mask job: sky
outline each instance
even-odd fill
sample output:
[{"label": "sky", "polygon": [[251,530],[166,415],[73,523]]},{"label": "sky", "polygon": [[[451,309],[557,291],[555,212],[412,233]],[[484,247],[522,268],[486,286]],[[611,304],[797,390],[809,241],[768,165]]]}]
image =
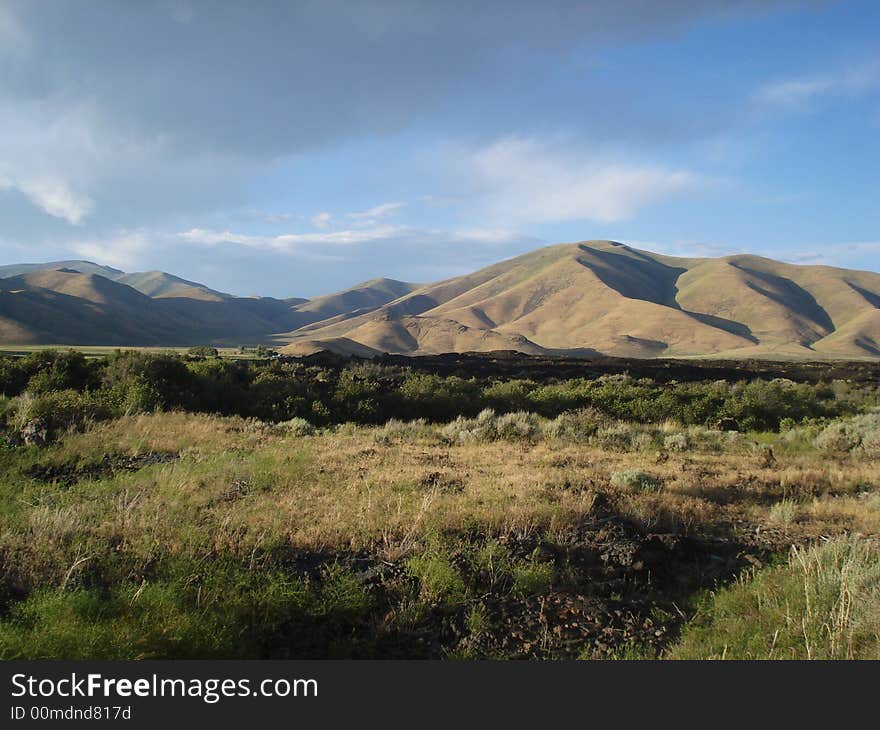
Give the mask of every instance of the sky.
[{"label": "sky", "polygon": [[416,282],[438,281],[549,244],[607,238],[674,256],[716,256],[748,252],[788,261],[880,271],[880,7],[876,0],[614,0],[481,2],[410,0],[203,1],[0,0],[0,264],[85,258],[129,271],[161,269],[233,294],[312,297],[381,276]]}]

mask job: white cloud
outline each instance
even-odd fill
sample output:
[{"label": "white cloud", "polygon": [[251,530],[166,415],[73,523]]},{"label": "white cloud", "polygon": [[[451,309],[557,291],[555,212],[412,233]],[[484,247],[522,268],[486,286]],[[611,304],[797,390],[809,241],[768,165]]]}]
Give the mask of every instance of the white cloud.
[{"label": "white cloud", "polygon": [[90,103],[60,97],[24,102],[5,99],[0,93],[0,127],[4,130],[0,138],[0,187],[17,189],[47,214],[78,225],[92,213],[95,207],[90,191],[95,182],[129,167],[147,164],[155,152],[157,144],[135,139],[114,128]]},{"label": "white cloud", "polygon": [[313,253],[317,249],[329,247],[344,248],[357,248],[367,244],[390,243],[407,246],[416,249],[420,246],[445,242],[452,244],[462,243],[495,246],[530,240],[537,243],[537,240],[508,229],[472,229],[452,232],[442,230],[389,225],[376,225],[368,227],[325,232],[303,233],[288,233],[272,236],[256,235],[197,228],[175,234],[177,240],[204,246],[217,246],[225,244],[234,244],[250,248],[293,254]]},{"label": "white cloud", "polygon": [[26,196],[31,202],[53,217],[63,219],[72,224],[78,224],[92,211],[93,203],[89,196],[74,192],[64,180],[43,178],[18,180],[8,179],[0,179],[0,190],[7,189],[16,189]]},{"label": "white cloud", "polygon": [[129,271],[137,268],[144,255],[151,251],[156,244],[155,237],[144,231],[121,231],[107,237],[76,241],[70,243],[69,248],[78,255],[101,264],[105,264]]},{"label": "white cloud", "polygon": [[476,201],[489,215],[506,221],[531,223],[588,220],[603,222],[616,222],[630,217],[647,205],[694,189],[704,180],[693,172],[652,165],[615,162],[592,157],[561,141],[544,141],[533,138],[510,136],[469,154],[467,166],[458,173],[474,181]]},{"label": "white cloud", "polygon": [[403,202],[386,202],[362,212],[349,213],[348,217],[354,221],[364,224],[371,225],[379,220],[397,215],[407,204]]},{"label": "white cloud", "polygon": [[356,246],[363,243],[399,236],[404,229],[386,225],[369,228],[344,230],[316,233],[290,233],[272,236],[253,235],[196,228],[176,234],[179,239],[192,243],[209,246],[227,243],[231,243],[253,248],[268,249],[280,252],[294,252],[310,246]]},{"label": "white cloud", "polygon": [[796,108],[804,108],[824,97],[858,97],[880,88],[880,61],[823,74],[778,80],[764,85],[758,89],[753,98],[760,107]]},{"label": "white cloud", "polygon": [[[176,149],[172,138],[160,131],[148,132],[126,126],[90,100],[77,98],[67,93],[40,99],[19,100],[6,97],[0,87],[0,189],[16,188],[47,214],[75,225],[101,218],[104,222],[121,226],[144,225],[141,221],[156,210],[169,211],[197,207],[206,200],[215,205],[227,202],[226,195],[247,172],[255,169],[251,161],[221,152],[196,153]],[[132,211],[137,211],[139,221],[132,220]]]},{"label": "white cloud", "polygon": [[331,215],[327,212],[321,212],[311,218],[311,222],[313,227],[321,229],[327,228],[331,223],[332,219]]}]

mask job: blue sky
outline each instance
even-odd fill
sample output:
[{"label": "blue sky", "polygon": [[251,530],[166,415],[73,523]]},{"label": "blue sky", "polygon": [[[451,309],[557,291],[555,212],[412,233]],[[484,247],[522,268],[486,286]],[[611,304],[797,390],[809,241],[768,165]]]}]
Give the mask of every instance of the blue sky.
[{"label": "blue sky", "polygon": [[239,295],[314,296],[378,276],[425,282],[453,275],[550,243],[605,237],[676,255],[721,255],[747,251],[790,261],[880,270],[880,4],[871,0],[816,1],[620,0],[613,2],[427,2],[395,0],[263,2],[0,0],[0,263],[85,258],[131,270],[163,269]]}]

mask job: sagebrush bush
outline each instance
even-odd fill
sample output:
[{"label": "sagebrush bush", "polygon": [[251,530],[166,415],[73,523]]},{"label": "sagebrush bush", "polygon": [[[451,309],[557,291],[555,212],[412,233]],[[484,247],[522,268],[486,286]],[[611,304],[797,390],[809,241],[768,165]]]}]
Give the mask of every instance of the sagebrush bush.
[{"label": "sagebrush bush", "polygon": [[768,519],[771,523],[784,526],[792,524],[797,518],[800,511],[800,507],[796,501],[785,498],[771,506],[768,515]]},{"label": "sagebrush bush", "polygon": [[665,450],[676,452],[686,452],[690,446],[690,442],[686,433],[674,433],[665,437],[663,443]]},{"label": "sagebrush bush", "polygon": [[535,438],[541,434],[540,419],[535,414],[527,412],[515,412],[498,415],[491,409],[484,409],[474,419],[465,418],[460,416],[443,427],[440,432],[441,438],[450,443],[484,442],[498,440],[523,440]]},{"label": "sagebrush bush", "polygon": [[395,419],[390,419],[385,425],[374,434],[374,440],[378,443],[386,445],[400,440],[412,440],[427,432],[427,421],[424,419],[418,419],[411,421],[402,421]]},{"label": "sagebrush bush", "polygon": [[544,433],[548,438],[561,439],[577,442],[586,442],[609,420],[602,413],[593,408],[587,408],[574,411],[568,411],[547,422],[544,427]]},{"label": "sagebrush bush", "polygon": [[611,478],[611,482],[614,486],[631,488],[643,490],[658,490],[662,487],[662,483],[660,479],[648,473],[638,470],[626,470],[612,473]]},{"label": "sagebrush bush", "polygon": [[641,430],[632,434],[631,439],[631,446],[635,451],[651,448],[655,442],[652,434]]},{"label": "sagebrush bush", "polygon": [[600,445],[608,448],[625,451],[630,450],[634,447],[633,437],[637,433],[637,429],[633,426],[627,423],[616,423],[601,428],[595,433],[594,441]]},{"label": "sagebrush bush", "polygon": [[277,423],[273,427],[273,431],[287,435],[297,437],[309,436],[314,434],[316,429],[309,421],[303,418],[296,417],[291,419]]},{"label": "sagebrush bush", "polygon": [[871,412],[847,419],[835,422],[825,427],[814,439],[814,446],[823,451],[842,454],[858,450],[869,456],[880,456],[880,412]]},{"label": "sagebrush bush", "polygon": [[495,428],[498,438],[508,440],[530,439],[539,433],[539,425],[537,416],[531,412],[518,411],[500,416],[496,419]]}]

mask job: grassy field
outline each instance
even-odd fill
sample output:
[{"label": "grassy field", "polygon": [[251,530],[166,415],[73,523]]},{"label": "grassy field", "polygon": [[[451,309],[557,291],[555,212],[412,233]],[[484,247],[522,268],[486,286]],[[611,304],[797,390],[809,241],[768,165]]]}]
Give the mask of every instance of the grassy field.
[{"label": "grassy field", "polygon": [[633,424],[585,410],[548,418],[526,413],[480,415],[445,423],[391,421],[380,425],[336,424],[317,429],[301,418],[278,423],[184,412],[144,413],[89,424],[61,435],[49,446],[19,446],[2,451],[0,476],[0,657],[157,657],[880,658],[878,543],[880,532],[880,418],[876,412],[771,432],[725,432],[675,423]]}]

